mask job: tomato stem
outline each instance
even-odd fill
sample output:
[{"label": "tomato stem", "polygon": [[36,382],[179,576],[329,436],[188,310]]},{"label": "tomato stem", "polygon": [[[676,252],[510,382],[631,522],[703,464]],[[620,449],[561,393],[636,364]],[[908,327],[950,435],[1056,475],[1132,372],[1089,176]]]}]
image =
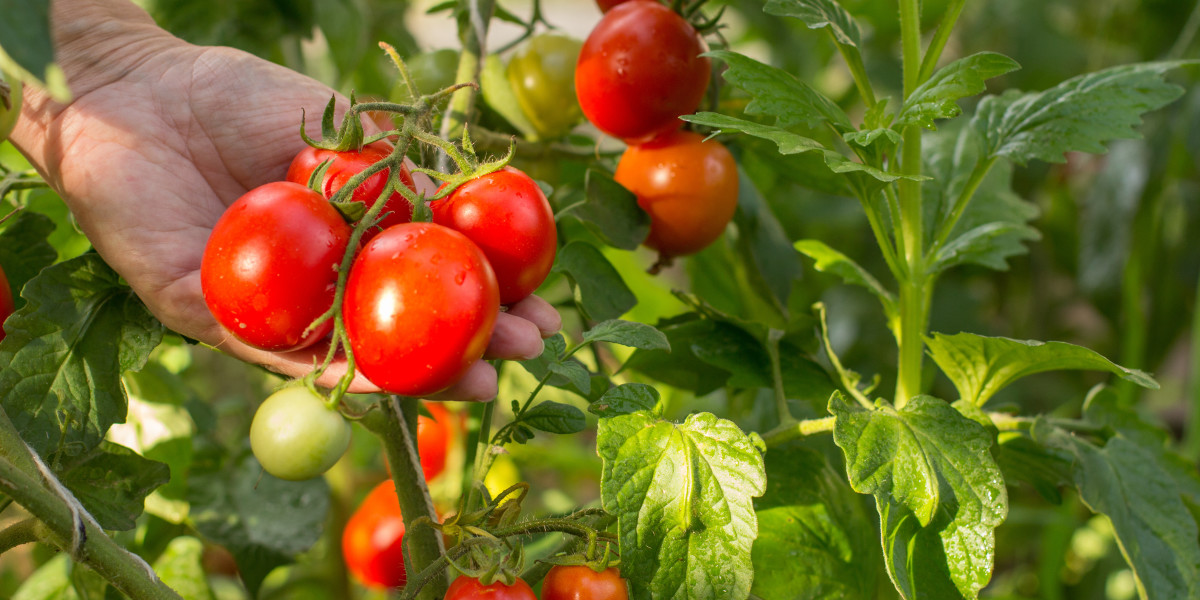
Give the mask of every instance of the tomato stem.
[{"label": "tomato stem", "polygon": [[836,417],[831,416],[823,418],[803,420],[777,427],[763,434],[762,438],[768,447],[775,447],[792,440],[815,434],[831,432],[836,424]]},{"label": "tomato stem", "polygon": [[951,33],[965,5],[965,0],[951,0],[935,33],[926,51],[919,73],[919,82],[923,82],[929,79],[933,73],[948,41]]}]

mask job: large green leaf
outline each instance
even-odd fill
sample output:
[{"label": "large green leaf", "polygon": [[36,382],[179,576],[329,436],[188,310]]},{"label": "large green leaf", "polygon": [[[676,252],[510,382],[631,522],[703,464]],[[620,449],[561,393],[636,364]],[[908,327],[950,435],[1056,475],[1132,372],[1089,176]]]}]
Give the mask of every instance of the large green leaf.
[{"label": "large green leaf", "polygon": [[588,318],[595,320],[605,320],[618,318],[634,306],[637,300],[618,272],[597,248],[584,241],[572,241],[558,251],[554,267],[555,271],[565,273],[576,288],[579,303]]},{"label": "large green leaf", "polygon": [[1150,449],[1122,436],[1112,438],[1102,447],[1041,420],[1034,427],[1035,438],[1044,443],[1067,451],[1075,457],[1073,478],[1081,498],[1093,511],[1107,516],[1111,521],[1121,551],[1133,570],[1139,596],[1146,600],[1165,598],[1195,598],[1200,592],[1200,546],[1196,521],[1181,499],[1179,487],[1161,458],[1161,450]]},{"label": "large green leaf", "polygon": [[99,574],[83,565],[72,561],[65,552],[52,558],[42,565],[24,581],[11,600],[91,600],[97,598],[105,598],[107,585],[105,580]]},{"label": "large green leaf", "polygon": [[586,427],[586,419],[582,411],[575,406],[551,401],[543,401],[529,409],[522,417],[520,422],[540,431],[559,434],[571,434],[583,431]]},{"label": "large green leaf", "polygon": [[692,350],[692,343],[710,340],[718,324],[693,313],[658,325],[658,327],[667,337],[672,350],[638,350],[625,362],[625,368],[632,369],[671,386],[692,391],[701,397],[723,386],[732,374],[728,371],[714,367],[697,357]]},{"label": "large green leaf", "polygon": [[729,68],[723,74],[724,79],[730,84],[748,92],[753,99],[744,107],[747,114],[773,117],[777,119],[776,125],[783,128],[799,126],[815,128],[827,123],[842,131],[852,131],[854,127],[846,113],[834,102],[790,73],[735,52],[725,50],[709,51],[708,55],[727,64]]},{"label": "large green leaf", "polygon": [[864,287],[873,293],[881,302],[889,322],[897,321],[898,317],[897,301],[893,293],[885,288],[875,277],[847,256],[818,240],[807,239],[795,242],[794,246],[796,250],[814,260],[816,270],[839,276],[845,283]]},{"label": "large green leaf", "polygon": [[794,282],[800,278],[802,270],[799,256],[792,247],[785,231],[749,177],[739,170],[739,183],[738,204],[734,219],[737,230],[736,244],[738,251],[736,256],[746,267],[746,271],[754,290],[760,298],[768,299],[776,310],[786,318],[788,301]]},{"label": "large green leaf", "polygon": [[25,210],[5,223],[4,229],[0,231],[0,265],[11,289],[17,310],[24,305],[24,301],[19,295],[25,284],[43,269],[55,261],[57,253],[47,240],[54,227],[53,221],[45,215]]},{"label": "large green leaf", "polygon": [[645,240],[649,231],[651,219],[648,213],[639,206],[637,196],[615,181],[608,173],[595,169],[588,169],[585,178],[586,202],[574,210],[575,216],[603,241],[611,246],[627,250],[634,250]]},{"label": "large green leaf", "polygon": [[622,575],[630,580],[634,599],[742,600],[749,594],[754,572],[751,560],[751,548],[759,530],[751,501],[766,489],[763,459],[753,440],[732,423],[707,413],[691,414],[682,425],[660,420],[646,411],[600,420],[597,450],[603,461],[601,492],[604,509],[617,517],[620,534]]},{"label": "large green leaf", "polygon": [[857,46],[861,38],[860,28],[852,16],[835,0],[768,0],[763,11],[771,15],[795,17],[801,20],[811,29],[829,28],[836,40],[842,44]]},{"label": "large green leaf", "polygon": [[987,337],[964,332],[952,335],[936,333],[925,339],[932,358],[957,388],[962,399],[980,406],[987,402],[993,395],[1017,379],[1037,373],[1058,370],[1091,370],[1106,371],[1146,388],[1158,389],[1158,383],[1148,374],[1119,366],[1090,349],[1062,342],[1045,342],[997,337]]},{"label": "large green leaf", "polygon": [[994,554],[994,530],[1007,516],[1007,493],[1000,470],[991,455],[992,436],[983,425],[967,418],[944,401],[927,396],[917,396],[899,410],[883,403],[869,412],[847,404],[839,392],[830,399],[829,409],[836,417],[834,441],[845,453],[848,479],[856,491],[875,496],[883,530],[884,554],[890,576],[904,599],[926,597],[926,585],[937,590],[956,590],[962,597],[973,598],[990,579]]},{"label": "large green leaf", "polygon": [[614,319],[599,323],[582,335],[585,342],[608,342],[630,347],[648,350],[670,350],[670,345],[665,335],[650,325],[637,322]]},{"label": "large green leaf", "polygon": [[1019,69],[1019,65],[1011,58],[993,52],[982,52],[956,60],[936,72],[909,95],[899,113],[893,126],[899,128],[913,124],[935,130],[934,120],[951,118],[962,114],[956,100],[982,93],[986,88],[986,80]]},{"label": "large green leaf", "polygon": [[62,451],[68,455],[80,455],[99,445],[109,426],[126,418],[127,402],[120,378],[123,371],[140,369],[162,338],[163,328],[142,303],[97,254],[88,254],[47,268],[25,286],[24,295],[29,303],[6,321],[7,336],[0,345],[0,402],[28,443],[44,457]]},{"label": "large green leaf", "polygon": [[189,600],[212,600],[214,597],[201,561],[204,552],[203,543],[195,537],[181,536],[171,540],[167,547],[155,561],[153,566],[155,571],[166,585],[177,592],[183,598]]},{"label": "large green leaf", "polygon": [[106,441],[84,454],[72,457],[60,465],[62,483],[70,489],[84,506],[96,519],[103,529],[123,531],[133,529],[137,517],[142,514],[146,497],[155,489],[169,481],[171,474],[167,465],[143,457],[129,449],[114,443]]},{"label": "large green leaf", "polygon": [[1029,93],[1011,90],[999,96],[986,97],[980,104],[971,124],[985,139],[985,157],[1004,156],[1022,165],[1033,159],[1049,162],[1065,162],[1064,153],[1071,151],[1101,153],[1105,151],[1104,142],[1115,139],[1139,137],[1132,128],[1140,124],[1141,114],[1161,107],[1183,94],[1183,89],[1164,80],[1163,73],[1196,61],[1167,61],[1119,66],[1071,78],[1046,91]]},{"label": "large green leaf", "polygon": [[752,592],[761,598],[774,600],[873,599],[878,558],[874,527],[860,500],[821,454],[804,448],[772,448],[766,456],[767,492],[755,503],[760,532],[753,546],[753,559],[756,566]]}]

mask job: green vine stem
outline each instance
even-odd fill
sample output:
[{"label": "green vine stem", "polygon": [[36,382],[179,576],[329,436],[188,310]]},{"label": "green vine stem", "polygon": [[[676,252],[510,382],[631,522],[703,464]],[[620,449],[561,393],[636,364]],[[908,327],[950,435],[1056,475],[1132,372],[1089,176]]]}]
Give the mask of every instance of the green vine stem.
[{"label": "green vine stem", "polygon": [[[521,578],[532,585],[537,582],[542,580],[554,564],[543,561],[536,561],[533,565],[529,566],[521,573]],[[557,547],[546,555],[551,556],[565,553],[569,554],[581,551],[588,543],[586,538],[572,536],[563,540]],[[591,526],[598,531],[605,531],[617,521],[615,516],[604,514],[596,519]]]},{"label": "green vine stem", "polygon": [[[456,78],[456,82],[471,82],[478,83],[486,51],[486,43],[489,25],[495,6],[495,0],[460,0],[465,9],[459,23],[459,35],[462,47]],[[472,112],[478,93],[478,89],[469,87],[457,90],[452,96],[444,114],[440,134],[443,139],[453,139],[467,122]],[[439,162],[439,170],[445,171],[446,164],[443,157]]]},{"label": "green vine stem", "polygon": [[764,442],[769,448],[778,446],[789,441],[816,434],[832,432],[836,422],[836,416],[831,416],[822,418],[798,421],[793,423],[777,427],[765,433],[762,437]]},{"label": "green vine stem", "polygon": [[[440,533],[432,527],[418,525],[417,520],[424,518],[437,523],[437,517],[421,470],[415,443],[414,430],[407,421],[406,416],[411,414],[415,420],[418,400],[392,396],[380,402],[380,410],[367,412],[361,422],[382,440],[391,471],[406,529],[406,544],[413,571],[420,572],[441,559],[445,553]],[[438,600],[445,594],[447,582],[443,579],[431,581],[418,597],[427,600]]]},{"label": "green vine stem", "polygon": [[773,328],[768,331],[767,344],[767,350],[771,365],[773,384],[773,392],[778,418],[781,425],[793,424],[796,420],[790,412],[783,383],[779,347],[780,342],[785,332]]},{"label": "green vine stem", "polygon": [[952,0],[947,8],[939,25],[926,51],[919,73],[919,80],[924,81],[930,78],[935,70],[952,31],[965,5],[965,0]]},{"label": "green vine stem", "polygon": [[38,541],[49,536],[49,532],[41,522],[35,518],[30,517],[0,530],[0,555],[18,546]]}]

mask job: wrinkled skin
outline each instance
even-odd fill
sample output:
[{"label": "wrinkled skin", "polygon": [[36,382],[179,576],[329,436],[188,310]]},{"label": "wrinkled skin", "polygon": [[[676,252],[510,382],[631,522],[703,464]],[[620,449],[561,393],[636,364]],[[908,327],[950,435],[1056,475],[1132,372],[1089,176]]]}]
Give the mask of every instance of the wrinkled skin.
[{"label": "wrinkled skin", "polygon": [[[308,111],[308,131],[318,133],[320,112],[332,91],[314,80],[241,51],[189,45],[159,29],[144,11],[125,0],[60,0],[53,3],[52,18],[58,57],[75,97],[65,106],[27,85],[23,113],[11,139],[62,196],[99,253],[127,281],[155,315],[171,329],[240,358],[290,376],[308,373],[322,345],[294,352],[272,353],[250,347],[225,334],[205,307],[200,288],[200,258],[210,231],[226,207],[249,189],[273,180],[282,180],[293,157],[305,146],[296,130],[302,106]],[[560,316],[543,300],[533,297],[499,316],[486,356],[510,358],[536,357],[542,349],[540,338],[560,328]],[[440,394],[438,398],[470,400],[491,398],[496,392],[495,371],[480,360],[458,384]],[[318,383],[329,387],[346,371],[343,362],[331,367]],[[377,389],[360,375],[350,391],[367,392]]]}]

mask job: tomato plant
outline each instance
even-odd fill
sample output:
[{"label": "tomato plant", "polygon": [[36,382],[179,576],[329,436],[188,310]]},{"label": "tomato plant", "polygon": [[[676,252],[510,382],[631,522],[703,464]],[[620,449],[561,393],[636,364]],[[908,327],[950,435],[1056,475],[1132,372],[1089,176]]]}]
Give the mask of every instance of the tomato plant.
[{"label": "tomato plant", "polygon": [[549,570],[543,580],[540,600],[628,600],[627,584],[615,567],[610,567],[599,572],[586,565],[556,565]]},{"label": "tomato plant", "polygon": [[234,202],[217,222],[205,248],[201,265],[201,281],[205,302],[219,323],[240,340],[262,349],[279,351],[301,348],[314,343],[330,331],[333,323],[329,320],[304,336],[305,331],[316,318],[329,309],[333,301],[338,269],[352,230],[324,197],[301,185],[289,182],[275,182],[255,188]]},{"label": "tomato plant", "polygon": [[327,471],[345,452],[350,442],[350,426],[340,413],[327,407],[322,397],[303,386],[292,386],[274,393],[261,404],[256,412],[250,428],[250,443],[255,456],[266,471],[281,479],[298,481],[313,478]]},{"label": "tomato plant", "polygon": [[521,108],[541,138],[557,138],[567,133],[582,120],[582,112],[575,94],[574,74],[582,45],[580,41],[565,35],[556,33],[546,33],[532,37],[517,47],[509,61],[506,72],[510,84]]},{"label": "tomato plant", "polygon": [[[385,141],[376,141],[359,149],[340,152],[309,146],[296,155],[288,170],[286,180],[307,186],[314,171],[325,161],[329,162],[319,187],[324,197],[331,199],[354,176],[373,164],[388,156],[392,151],[392,146]],[[409,222],[412,216],[412,205],[398,192],[394,191],[387,199],[381,213],[383,219],[363,237],[364,243],[381,230],[393,225]],[[386,184],[389,173],[386,169],[371,176],[359,186],[355,188],[350,200],[361,202],[370,207],[382,193]],[[407,167],[402,167],[399,176],[400,183],[415,191],[415,185]]]},{"label": "tomato plant", "polygon": [[404,586],[406,579],[403,546],[405,526],[394,484],[390,479],[381,482],[372,489],[347,522],[342,534],[342,553],[349,571],[362,582],[372,587],[391,588]]},{"label": "tomato plant", "polygon": [[637,195],[638,205],[651,216],[651,228],[645,244],[666,256],[694,254],[719,237],[733,216],[737,206],[738,186],[737,166],[731,154],[722,144],[692,132],[674,132],[646,143],[629,147],[622,156],[615,173],[615,180]]},{"label": "tomato plant", "polygon": [[520,578],[515,578],[513,585],[507,585],[500,580],[487,585],[482,584],[477,578],[466,576],[459,576],[451,583],[444,600],[536,600],[536,596],[528,584]]},{"label": "tomato plant", "polygon": [[700,106],[710,76],[711,64],[709,58],[700,56],[709,49],[703,39],[685,19],[666,6],[654,0],[629,0],[609,10],[588,36],[580,53],[575,78],[576,92],[584,115],[601,131],[631,143],[642,142],[679,128],[683,123],[677,117],[692,113]]},{"label": "tomato plant", "polygon": [[552,209],[537,183],[522,172],[512,167],[505,168],[468,181],[456,188],[447,198],[431,203],[434,222],[462,233],[483,251],[496,276],[502,304],[511,304],[528,296],[543,282],[553,265],[557,244],[557,232]]},{"label": "tomato plant", "polygon": [[365,246],[355,260],[347,282],[343,312],[348,335],[362,374],[388,392],[411,396],[424,396],[440,391],[457,381],[475,361],[479,360],[487,346],[499,308],[499,294],[495,276],[483,253],[461,233],[433,223],[411,223],[390,227]]},{"label": "tomato plant", "polygon": [[0,268],[0,341],[4,340],[5,334],[3,327],[4,321],[14,312],[14,300],[10,286],[2,268]]}]

